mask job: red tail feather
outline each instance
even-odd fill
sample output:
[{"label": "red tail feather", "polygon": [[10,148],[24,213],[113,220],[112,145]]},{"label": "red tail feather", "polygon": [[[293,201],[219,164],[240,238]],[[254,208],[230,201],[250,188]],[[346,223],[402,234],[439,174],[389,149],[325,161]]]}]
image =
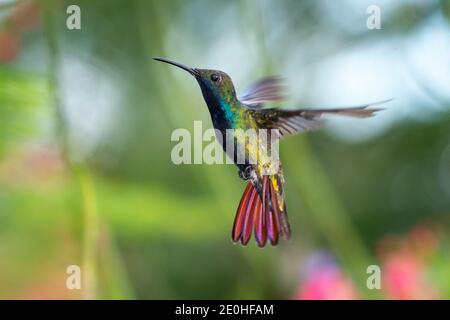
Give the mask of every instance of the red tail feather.
[{"label": "red tail feather", "polygon": [[249,182],[244,192],[237,211],[234,223],[232,236],[234,243],[239,241],[245,246],[251,237],[252,229],[254,229],[255,236],[258,246],[264,247],[268,239],[273,246],[278,243],[279,235],[289,238],[290,232],[285,208],[280,208],[276,191],[270,177],[264,176],[262,183],[262,199],[253,184]]},{"label": "red tail feather", "polygon": [[245,215],[248,204],[249,195],[254,188],[251,187],[253,187],[251,183],[249,183],[246,188],[241,199],[236,215],[234,223],[233,230],[232,238],[234,242],[236,242],[241,238],[243,226],[244,224]]}]

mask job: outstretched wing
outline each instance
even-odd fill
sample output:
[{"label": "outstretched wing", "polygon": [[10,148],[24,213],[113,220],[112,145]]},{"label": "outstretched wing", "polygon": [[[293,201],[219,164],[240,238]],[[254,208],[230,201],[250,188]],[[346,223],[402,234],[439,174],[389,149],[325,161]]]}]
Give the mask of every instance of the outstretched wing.
[{"label": "outstretched wing", "polygon": [[282,137],[316,129],[322,125],[321,116],[329,114],[361,118],[366,118],[374,116],[376,112],[382,110],[382,108],[369,108],[390,101],[389,100],[388,100],[352,107],[343,108],[321,109],[301,109],[293,110],[267,109],[249,110],[260,128],[274,129],[278,129]]},{"label": "outstretched wing", "polygon": [[240,102],[252,108],[262,108],[264,103],[272,101],[281,101],[284,99],[284,95],[282,94],[283,88],[282,81],[280,77],[272,76],[270,77],[263,78],[253,84],[241,95],[237,98],[241,101]]}]

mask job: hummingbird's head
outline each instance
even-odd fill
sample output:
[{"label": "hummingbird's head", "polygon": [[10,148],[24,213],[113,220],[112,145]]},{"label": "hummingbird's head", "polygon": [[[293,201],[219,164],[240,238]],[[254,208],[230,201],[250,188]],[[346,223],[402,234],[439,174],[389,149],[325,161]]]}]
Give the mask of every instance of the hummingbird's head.
[{"label": "hummingbird's head", "polygon": [[199,84],[202,90],[204,96],[207,101],[212,98],[221,99],[231,99],[236,97],[235,90],[231,78],[225,73],[221,71],[215,70],[201,69],[188,67],[184,65],[165,58],[154,58],[155,60],[167,63],[178,67],[186,71],[195,77]]},{"label": "hummingbird's head", "polygon": [[198,74],[196,78],[203,92],[207,91],[218,97],[227,98],[231,99],[236,97],[234,86],[231,79],[229,75],[224,72],[216,70],[200,69],[196,69]]}]

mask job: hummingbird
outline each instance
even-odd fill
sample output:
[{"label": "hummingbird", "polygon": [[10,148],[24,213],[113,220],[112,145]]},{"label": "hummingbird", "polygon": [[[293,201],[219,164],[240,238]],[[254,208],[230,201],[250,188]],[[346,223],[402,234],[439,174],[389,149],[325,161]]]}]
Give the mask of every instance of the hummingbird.
[{"label": "hummingbird", "polygon": [[[278,139],[319,128],[322,124],[322,115],[336,115],[360,118],[366,118],[374,116],[382,108],[373,108],[373,106],[388,102],[388,100],[351,107],[320,109],[291,109],[267,108],[263,105],[269,102],[279,102],[283,100],[281,79],[277,77],[266,77],[256,82],[240,95],[237,95],[231,77],[223,71],[193,68],[165,58],[155,57],[155,60],[169,64],[185,70],[197,80],[210,114],[213,126],[217,131],[225,135],[227,130],[234,129],[275,130]],[[288,240],[291,236],[291,230],[286,209],[284,186],[285,181],[281,165],[277,166],[270,174],[266,174],[267,170],[260,163],[238,162],[234,154],[233,161],[238,168],[239,177],[248,182],[238,206],[232,230],[232,242],[247,245],[253,232],[258,246],[263,247],[268,243],[276,245],[281,237]],[[250,143],[236,134],[234,144],[240,145],[253,159],[261,156],[260,143]],[[225,152],[229,151],[225,141],[219,139]]]}]

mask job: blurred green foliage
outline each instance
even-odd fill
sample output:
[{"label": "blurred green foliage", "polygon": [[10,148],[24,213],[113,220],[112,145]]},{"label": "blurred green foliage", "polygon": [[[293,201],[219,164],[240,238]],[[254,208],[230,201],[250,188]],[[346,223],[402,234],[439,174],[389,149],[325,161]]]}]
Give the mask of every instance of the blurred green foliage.
[{"label": "blurred green foliage", "polygon": [[7,145],[12,146],[17,143],[23,142],[23,139],[35,132],[36,126],[36,119],[48,98],[47,88],[45,78],[23,72],[13,70],[10,68],[0,67],[0,106],[0,117],[1,121],[0,130],[0,156],[2,155]]}]

